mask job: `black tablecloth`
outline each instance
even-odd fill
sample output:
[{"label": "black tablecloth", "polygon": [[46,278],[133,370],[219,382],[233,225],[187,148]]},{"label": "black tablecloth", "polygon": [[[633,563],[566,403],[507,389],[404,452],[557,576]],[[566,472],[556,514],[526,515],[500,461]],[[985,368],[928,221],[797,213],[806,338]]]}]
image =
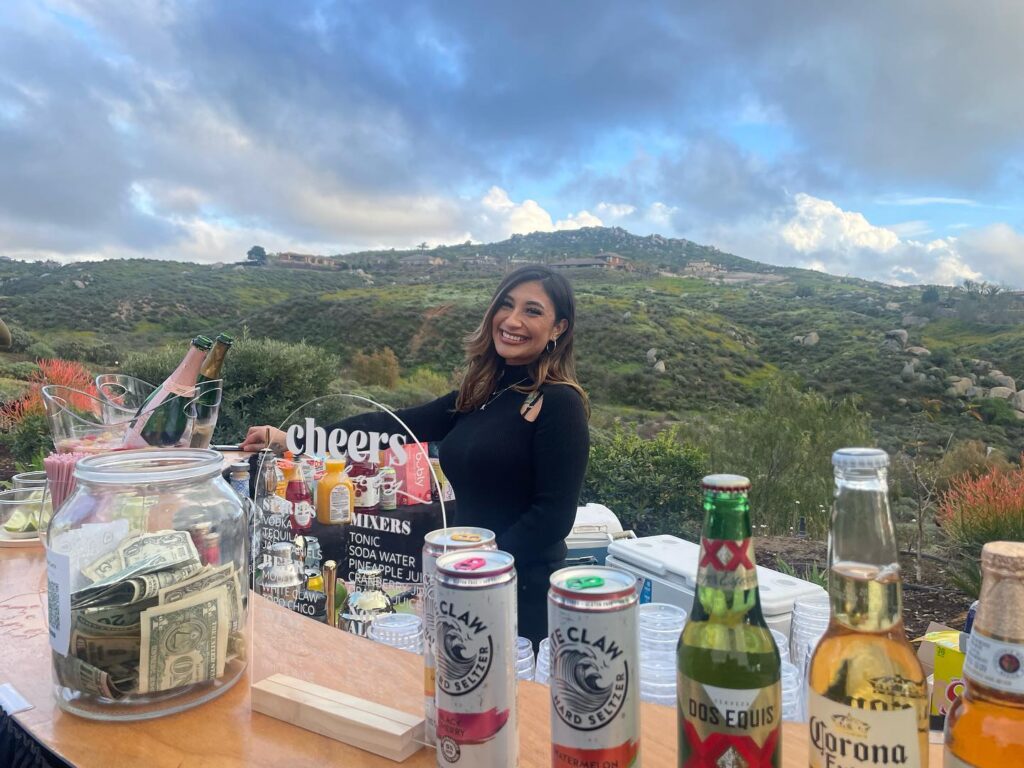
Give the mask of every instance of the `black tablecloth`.
[{"label": "black tablecloth", "polygon": [[7,768],[70,768],[70,764],[55,755],[34,739],[10,716],[0,709],[0,766]]}]

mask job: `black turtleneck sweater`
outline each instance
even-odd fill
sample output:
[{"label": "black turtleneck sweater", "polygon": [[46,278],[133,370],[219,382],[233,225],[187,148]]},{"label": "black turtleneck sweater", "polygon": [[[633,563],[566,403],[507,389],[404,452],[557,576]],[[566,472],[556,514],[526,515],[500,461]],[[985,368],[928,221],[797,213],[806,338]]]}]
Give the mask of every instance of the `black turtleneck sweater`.
[{"label": "black turtleneck sweater", "polygon": [[[515,556],[520,583],[520,634],[535,639],[546,634],[541,625],[539,633],[530,628],[536,624],[546,625],[545,595],[551,566],[566,557],[565,539],[572,529],[588,458],[589,432],[582,397],[567,385],[542,385],[540,413],[534,422],[527,421],[519,412],[527,396],[507,387],[525,378],[529,381],[526,367],[506,367],[486,407],[467,413],[455,413],[456,391],[424,405],[397,412],[421,442],[440,442],[440,463],[456,494],[455,519],[448,524],[480,526],[495,531],[499,548]],[[385,431],[394,423],[389,415],[377,412],[347,419],[333,426]]]}]

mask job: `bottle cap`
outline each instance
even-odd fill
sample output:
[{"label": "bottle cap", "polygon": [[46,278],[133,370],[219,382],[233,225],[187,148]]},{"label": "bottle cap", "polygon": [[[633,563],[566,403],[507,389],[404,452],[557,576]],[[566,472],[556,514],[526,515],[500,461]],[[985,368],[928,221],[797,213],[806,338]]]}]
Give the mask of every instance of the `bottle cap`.
[{"label": "bottle cap", "polygon": [[885,451],[874,448],[858,448],[843,448],[833,452],[832,461],[834,467],[841,470],[854,469],[875,470],[884,468],[889,465],[889,457]]},{"label": "bottle cap", "polygon": [[984,571],[992,571],[1011,576],[1024,577],[1024,542],[997,541],[986,543],[982,549],[981,558],[982,567]]},{"label": "bottle cap", "polygon": [[230,465],[230,470],[233,472],[249,472],[250,466],[248,461],[243,461],[239,462],[235,462]]},{"label": "bottle cap", "polygon": [[202,335],[199,335],[193,339],[192,343],[193,345],[202,349],[207,350],[211,349],[213,345],[213,341],[207,337]]},{"label": "bottle cap", "polygon": [[738,475],[728,474],[715,474],[706,476],[702,480],[702,489],[707,490],[733,492],[750,490],[751,485],[750,480],[746,477]]},{"label": "bottle cap", "polygon": [[220,342],[229,346],[231,346],[234,340],[233,337],[225,333],[221,333],[216,337],[216,341]]}]

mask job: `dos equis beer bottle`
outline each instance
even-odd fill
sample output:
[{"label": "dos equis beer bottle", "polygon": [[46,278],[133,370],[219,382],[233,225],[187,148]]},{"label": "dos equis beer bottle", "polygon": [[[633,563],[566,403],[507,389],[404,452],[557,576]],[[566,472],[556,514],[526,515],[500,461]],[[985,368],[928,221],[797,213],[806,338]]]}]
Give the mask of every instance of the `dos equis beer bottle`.
[{"label": "dos equis beer bottle", "polygon": [[772,766],[776,768],[781,764],[781,710],[780,657],[761,610],[748,501],[749,479],[735,475],[711,475],[703,479],[705,521],[702,535],[697,583],[690,619],[681,635],[678,647],[679,768],[717,768],[749,766]]}]

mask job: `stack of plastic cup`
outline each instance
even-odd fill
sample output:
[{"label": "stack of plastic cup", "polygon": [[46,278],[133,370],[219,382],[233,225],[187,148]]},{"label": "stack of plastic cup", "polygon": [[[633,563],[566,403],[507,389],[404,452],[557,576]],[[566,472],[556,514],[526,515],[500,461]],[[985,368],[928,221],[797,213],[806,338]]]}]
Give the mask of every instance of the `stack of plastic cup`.
[{"label": "stack of plastic cup", "polygon": [[666,603],[648,603],[638,607],[639,640],[639,661],[640,695],[642,700],[672,706],[676,705],[676,651],[679,638],[688,616],[684,609]]},{"label": "stack of plastic cup", "polygon": [[369,625],[368,636],[371,640],[403,650],[409,651],[419,654],[423,653],[423,628],[422,619],[414,614],[404,613],[378,614]]},{"label": "stack of plastic cup", "polygon": [[790,656],[789,639],[782,633],[774,629],[770,629],[770,631],[780,654],[780,660],[784,662],[789,662],[791,658]]},{"label": "stack of plastic cup", "polygon": [[528,638],[517,637],[517,651],[516,670],[517,678],[523,680],[534,680],[534,654],[532,642]]},{"label": "stack of plastic cup", "polygon": [[534,678],[535,682],[547,685],[549,681],[550,655],[549,650],[549,638],[544,638],[539,642],[536,658],[536,664]]},{"label": "stack of plastic cup", "polygon": [[798,669],[791,663],[783,661],[781,665],[781,693],[783,720],[790,722],[800,722],[804,720],[803,714],[804,704],[804,685]]},{"label": "stack of plastic cup", "polygon": [[808,660],[828,627],[830,616],[830,602],[826,593],[809,597],[799,598],[794,602],[790,634],[790,658],[793,664],[797,666],[802,680],[806,678]]}]

